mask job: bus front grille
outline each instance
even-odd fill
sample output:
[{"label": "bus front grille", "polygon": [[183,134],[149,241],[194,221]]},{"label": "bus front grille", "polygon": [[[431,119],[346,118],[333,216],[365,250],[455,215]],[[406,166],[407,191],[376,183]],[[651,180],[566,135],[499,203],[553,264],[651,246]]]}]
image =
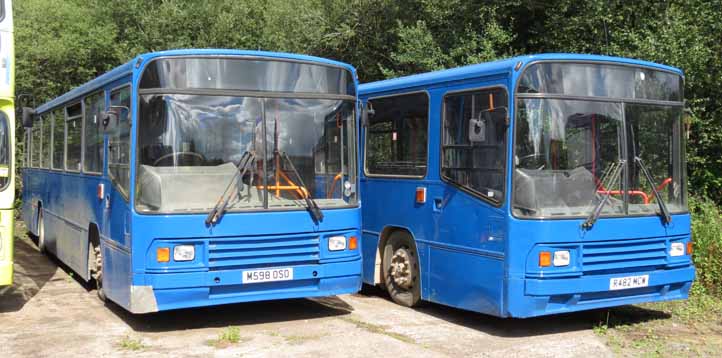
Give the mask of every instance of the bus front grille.
[{"label": "bus front grille", "polygon": [[667,263],[667,244],[664,238],[656,239],[631,240],[621,241],[610,241],[586,243],[583,246],[583,272],[594,274],[599,273],[633,271],[645,268],[653,268],[665,266]]},{"label": "bus front grille", "polygon": [[319,260],[319,236],[265,236],[261,237],[233,238],[214,239],[209,242],[209,253],[208,260],[210,270],[220,270],[242,268],[275,267],[292,265],[317,264]]}]

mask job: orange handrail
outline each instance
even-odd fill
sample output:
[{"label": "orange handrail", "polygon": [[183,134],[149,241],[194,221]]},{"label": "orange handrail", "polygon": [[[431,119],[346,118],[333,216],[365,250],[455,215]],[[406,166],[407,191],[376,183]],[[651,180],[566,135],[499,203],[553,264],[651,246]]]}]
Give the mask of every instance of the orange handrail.
[{"label": "orange handrail", "polygon": [[339,172],[334,178],[331,186],[327,192],[327,198],[330,199],[332,198],[332,195],[335,190],[335,187],[338,181],[343,178],[343,172]]}]

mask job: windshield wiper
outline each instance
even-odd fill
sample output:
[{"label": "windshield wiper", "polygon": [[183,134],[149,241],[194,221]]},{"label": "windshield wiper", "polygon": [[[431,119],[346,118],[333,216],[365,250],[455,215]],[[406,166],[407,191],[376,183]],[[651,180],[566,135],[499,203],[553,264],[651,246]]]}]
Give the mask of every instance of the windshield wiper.
[{"label": "windshield wiper", "polygon": [[657,200],[660,211],[660,215],[665,224],[670,223],[672,219],[665,202],[657,190],[654,181],[645,165],[640,157],[636,156],[634,159],[636,163],[638,163],[643,173],[651,187],[654,196]]},{"label": "windshield wiper", "polygon": [[281,156],[289,163],[291,169],[298,180],[302,188],[303,198],[305,200],[307,208],[313,219],[316,223],[321,222],[324,216],[316,202],[311,196],[301,176],[288,156],[286,152],[280,152]]},{"label": "windshield wiper", "polygon": [[[256,155],[253,153],[246,151],[243,154],[238,164],[234,175],[225,189],[214,207],[209,213],[205,221],[206,226],[211,226],[217,223],[221,218],[225,212],[229,202],[234,195],[238,195],[242,190],[242,180],[249,167],[253,166],[249,164],[255,163]],[[234,191],[229,191],[238,176],[238,181],[241,181],[241,189]]]},{"label": "windshield wiper", "polygon": [[[610,189],[602,189],[606,191],[604,195],[591,213],[582,225],[582,228],[587,230],[591,229],[601,214],[603,208],[610,198],[612,190]],[[600,182],[603,188],[609,188],[618,180],[625,163],[625,160],[620,159],[619,161],[614,164],[608,169],[607,174],[603,176]]]}]

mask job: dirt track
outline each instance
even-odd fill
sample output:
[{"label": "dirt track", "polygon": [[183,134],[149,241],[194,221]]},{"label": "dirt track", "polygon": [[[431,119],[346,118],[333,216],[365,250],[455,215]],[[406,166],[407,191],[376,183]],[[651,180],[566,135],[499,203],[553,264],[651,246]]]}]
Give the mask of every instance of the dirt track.
[{"label": "dirt track", "polygon": [[[430,304],[418,309],[408,309],[393,304],[380,292],[372,288],[361,294],[341,296],[315,300],[292,300],[263,302],[167,312],[149,315],[134,316],[111,304],[105,305],[54,260],[40,254],[33,243],[24,234],[24,228],[17,227],[15,286],[0,289],[0,357],[127,356],[242,357],[283,356],[327,357],[336,356],[367,357],[485,356],[504,357],[597,357],[612,356],[611,352],[591,329],[600,312],[524,320],[505,320]],[[240,327],[238,343],[214,342],[230,326]]]}]

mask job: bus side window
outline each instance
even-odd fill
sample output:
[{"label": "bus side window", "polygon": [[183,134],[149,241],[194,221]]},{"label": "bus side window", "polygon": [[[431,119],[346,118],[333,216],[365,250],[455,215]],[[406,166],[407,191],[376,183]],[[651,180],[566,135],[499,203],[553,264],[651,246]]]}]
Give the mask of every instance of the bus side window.
[{"label": "bus side window", "polygon": [[109,174],[113,182],[125,198],[128,198],[130,179],[130,132],[131,126],[129,114],[130,112],[130,87],[125,87],[114,91],[110,95],[110,105],[114,107],[125,107],[123,108],[118,108],[119,118],[118,130],[114,131],[109,137],[108,158],[108,164]]},{"label": "bus side window", "polygon": [[53,116],[54,123],[53,128],[52,169],[60,170],[64,170],[65,148],[65,113],[63,108],[55,109]]},{"label": "bus side window", "polygon": [[40,117],[39,117],[35,124],[31,129],[32,133],[31,138],[31,162],[30,166],[34,168],[39,168],[41,163],[41,129],[42,129]]},{"label": "bus side window", "polygon": [[50,169],[51,165],[50,166],[51,149],[51,143],[52,121],[52,116],[49,112],[48,114],[43,115],[41,120],[42,126],[41,160],[42,164],[41,163],[42,168]]},{"label": "bus side window", "polygon": [[365,164],[368,175],[416,176],[425,176],[427,167],[428,115],[429,100],[427,93],[418,93],[406,94],[390,97],[385,97],[369,100],[375,110],[374,116],[369,119],[366,137],[366,151]]},{"label": "bus side window", "polygon": [[66,107],[66,166],[66,170],[71,171],[79,172],[81,165],[81,159],[82,122],[82,110],[80,102],[76,104]]},{"label": "bus side window", "polygon": [[105,99],[104,92],[100,91],[85,98],[84,101],[85,109],[84,113],[85,117],[84,140],[84,153],[83,168],[84,172],[95,173],[100,173],[103,169],[103,135],[100,124],[100,114],[105,108]]},{"label": "bus side window", "polygon": [[503,199],[507,140],[506,122],[508,101],[506,91],[500,87],[445,96],[442,143],[442,175],[445,179],[498,203]]}]

